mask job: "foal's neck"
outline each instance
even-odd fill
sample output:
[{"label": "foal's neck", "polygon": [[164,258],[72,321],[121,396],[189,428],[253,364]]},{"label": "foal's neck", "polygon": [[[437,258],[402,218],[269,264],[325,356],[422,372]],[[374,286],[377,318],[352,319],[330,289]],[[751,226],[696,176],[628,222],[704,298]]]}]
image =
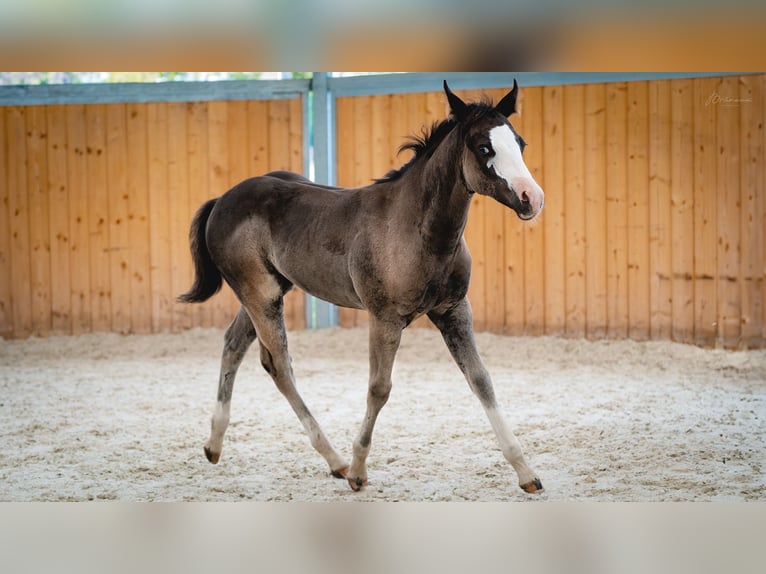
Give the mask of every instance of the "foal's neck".
[{"label": "foal's neck", "polygon": [[414,175],[411,185],[417,186],[417,192],[410,195],[417,204],[412,207],[418,210],[421,220],[421,235],[428,250],[435,254],[446,255],[453,254],[459,248],[467,220],[472,195],[468,190],[462,175],[462,149],[456,128],[445,139]]}]

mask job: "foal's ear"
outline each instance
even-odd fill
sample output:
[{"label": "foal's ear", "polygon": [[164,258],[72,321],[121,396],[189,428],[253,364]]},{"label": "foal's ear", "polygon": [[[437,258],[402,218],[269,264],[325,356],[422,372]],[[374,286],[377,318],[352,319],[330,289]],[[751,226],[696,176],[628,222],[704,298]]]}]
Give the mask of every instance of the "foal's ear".
[{"label": "foal's ear", "polygon": [[502,98],[495,108],[497,111],[508,117],[517,111],[516,103],[518,94],[518,85],[515,79],[514,80],[512,90]]},{"label": "foal's ear", "polygon": [[444,89],[447,96],[450,107],[452,113],[458,121],[462,121],[466,115],[468,106],[456,95],[448,87],[446,80],[444,80]]}]

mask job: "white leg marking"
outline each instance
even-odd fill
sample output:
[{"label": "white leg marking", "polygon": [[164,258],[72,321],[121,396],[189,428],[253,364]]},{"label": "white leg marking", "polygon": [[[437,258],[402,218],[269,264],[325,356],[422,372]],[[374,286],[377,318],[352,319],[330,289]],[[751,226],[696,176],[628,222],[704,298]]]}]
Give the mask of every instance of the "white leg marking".
[{"label": "white leg marking", "polygon": [[223,404],[217,401],[211,421],[211,434],[207,446],[210,451],[214,453],[220,453],[222,448],[224,434],[228,426],[230,418],[230,403]]},{"label": "white leg marking", "polygon": [[528,466],[524,458],[521,446],[518,440],[508,427],[506,421],[502,415],[495,407],[486,409],[487,416],[496,435],[502,451],[505,458],[513,467],[517,473],[519,480],[519,484],[523,485],[533,481],[536,477],[534,472]]}]

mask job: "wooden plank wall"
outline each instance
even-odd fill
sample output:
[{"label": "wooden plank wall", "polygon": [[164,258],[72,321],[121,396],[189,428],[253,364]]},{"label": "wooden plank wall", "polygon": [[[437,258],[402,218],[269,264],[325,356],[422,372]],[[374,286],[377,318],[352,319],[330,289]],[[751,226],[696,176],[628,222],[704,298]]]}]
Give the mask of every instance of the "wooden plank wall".
[{"label": "wooden plank wall", "polygon": [[[297,98],[266,101],[240,101],[139,103],[0,107],[0,335],[5,338],[106,331],[125,333],[174,332],[196,326],[227,326],[239,306],[229,288],[202,305],[180,305],[173,299],[190,287],[193,275],[188,240],[190,220],[202,201],[217,196],[244,178],[275,169],[303,170],[302,102]],[[304,295],[296,291],[286,298],[286,316],[289,329],[304,328]]]},{"label": "wooden plank wall", "polygon": [[[526,163],[546,193],[546,208],[539,219],[526,225],[507,209],[481,196],[474,200],[465,235],[475,261],[470,294],[477,329],[512,334],[546,334],[594,338],[670,339],[704,346],[761,347],[766,345],[766,85],[766,75],[521,88],[522,113],[511,120],[529,144],[525,153]],[[337,99],[338,183],[344,186],[362,185],[409,160],[409,155],[395,156],[404,136],[446,116],[446,99],[441,92],[420,94],[347,97]],[[366,323],[363,312],[340,310],[340,321],[345,327]],[[486,90],[496,102],[507,90]],[[464,99],[477,99],[481,92],[459,92]]]}]

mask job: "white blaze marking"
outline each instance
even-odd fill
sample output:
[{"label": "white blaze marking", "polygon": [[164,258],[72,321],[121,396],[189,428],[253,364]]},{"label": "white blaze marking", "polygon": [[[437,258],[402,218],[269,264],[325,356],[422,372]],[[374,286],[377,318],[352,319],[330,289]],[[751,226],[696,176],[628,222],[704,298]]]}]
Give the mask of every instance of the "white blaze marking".
[{"label": "white blaze marking", "polygon": [[489,136],[495,155],[488,161],[487,166],[494,169],[498,176],[502,177],[507,183],[510,189],[512,180],[520,177],[527,178],[533,182],[534,180],[523,160],[520,147],[513,132],[509,126],[504,124],[493,128],[489,132]]}]

